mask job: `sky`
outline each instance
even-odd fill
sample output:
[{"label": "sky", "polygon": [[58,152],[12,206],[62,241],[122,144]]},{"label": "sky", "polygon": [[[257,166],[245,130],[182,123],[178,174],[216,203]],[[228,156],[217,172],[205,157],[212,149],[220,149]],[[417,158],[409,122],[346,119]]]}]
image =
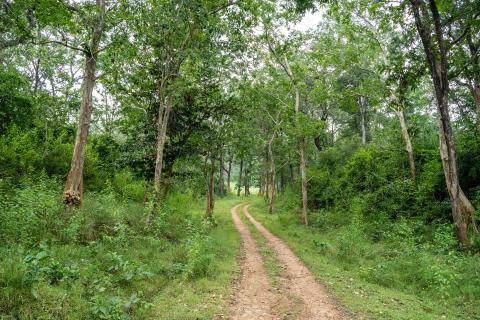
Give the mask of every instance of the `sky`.
[{"label": "sky", "polygon": [[313,12],[307,12],[301,21],[294,27],[296,30],[304,32],[310,29],[315,29],[318,24],[322,19],[324,12],[321,10]]}]

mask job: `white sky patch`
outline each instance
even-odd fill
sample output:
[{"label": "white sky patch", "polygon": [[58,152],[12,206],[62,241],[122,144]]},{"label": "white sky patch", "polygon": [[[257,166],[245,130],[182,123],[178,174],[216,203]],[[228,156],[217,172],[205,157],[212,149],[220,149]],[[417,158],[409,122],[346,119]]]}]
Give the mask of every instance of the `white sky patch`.
[{"label": "white sky patch", "polygon": [[325,10],[321,9],[320,10],[313,12],[307,12],[300,22],[294,26],[294,29],[298,31],[305,32],[316,28],[319,23],[323,20],[323,16],[325,12]]}]

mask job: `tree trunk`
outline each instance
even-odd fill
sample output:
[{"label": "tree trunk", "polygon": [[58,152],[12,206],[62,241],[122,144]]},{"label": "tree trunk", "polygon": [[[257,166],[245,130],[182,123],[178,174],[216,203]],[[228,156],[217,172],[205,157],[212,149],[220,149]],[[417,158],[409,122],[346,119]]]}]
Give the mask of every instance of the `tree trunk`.
[{"label": "tree trunk", "polygon": [[213,214],[214,206],[214,187],[215,165],[215,161],[214,157],[210,158],[210,167],[208,164],[208,158],[206,155],[203,168],[205,185],[206,202],[205,217],[208,218],[212,218]]},{"label": "tree trunk", "polygon": [[404,112],[401,108],[400,110],[396,110],[396,113],[398,117],[400,124],[401,133],[405,146],[407,153],[410,170],[410,174],[412,179],[415,180],[416,178],[416,171],[415,166],[413,149],[409,133],[407,127],[404,115]]},{"label": "tree trunk", "polygon": [[[38,56],[33,63],[34,65],[34,81],[33,92],[35,95],[38,91],[40,87],[40,66],[41,60],[40,56]],[[37,49],[37,54],[39,54],[39,52]]]},{"label": "tree trunk", "polygon": [[366,108],[365,99],[364,97],[360,97],[360,119],[361,135],[361,139],[362,145],[366,145]]},{"label": "tree trunk", "polygon": [[223,196],[225,195],[224,182],[224,161],[223,154],[220,158],[220,162],[219,179],[219,193],[222,197]]},{"label": "tree trunk", "polygon": [[215,160],[212,156],[211,161],[211,168],[209,184],[209,199],[210,197],[208,212],[208,217],[212,218],[214,207],[214,185],[215,165]]},{"label": "tree trunk", "polygon": [[233,159],[233,155],[230,155],[228,164],[227,179],[227,191],[229,195],[231,191],[231,171]]},{"label": "tree trunk", "polygon": [[[301,182],[302,204],[302,219],[304,224],[308,226],[308,204],[307,185],[306,172],[305,149],[305,138],[300,136],[298,143],[298,148],[300,159],[299,163],[300,171]],[[299,89],[297,85],[295,85],[295,110],[296,114],[300,114],[300,94]],[[297,122],[297,127],[299,126]]]},{"label": "tree trunk", "polygon": [[83,200],[83,174],[85,154],[88,134],[93,108],[93,99],[92,95],[96,80],[96,72],[99,46],[104,29],[105,0],[97,0],[97,4],[99,11],[97,19],[93,28],[93,31],[88,50],[85,57],[85,67],[82,88],[82,98],[80,108],[80,115],[76,135],[75,143],[69,172],[67,178],[64,190],[63,199],[70,206],[77,205],[81,205]]},{"label": "tree trunk", "polygon": [[468,229],[470,224],[476,232],[474,217],[474,208],[460,187],[456,155],[456,151],[450,119],[448,101],[449,84],[448,79],[448,74],[447,51],[445,45],[438,9],[434,0],[429,1],[431,17],[429,15],[425,2],[422,0],[410,0],[414,15],[416,26],[422,42],[431,73],[432,80],[434,85],[437,108],[439,116],[439,127],[440,153],[447,187],[450,197],[452,209],[452,214],[456,229],[456,234],[459,241],[465,246],[469,246]]},{"label": "tree trunk", "polygon": [[302,197],[302,206],[303,210],[302,213],[303,223],[308,226],[308,206],[307,185],[306,172],[305,149],[305,139],[301,138],[299,142],[300,164],[301,185]]},{"label": "tree trunk", "polygon": [[257,195],[262,196],[263,194],[263,187],[264,189],[263,180],[263,173],[261,173],[259,177],[259,194]]},{"label": "tree trunk", "polygon": [[465,245],[469,245],[468,232],[469,225],[472,224],[475,230],[476,230],[474,218],[475,209],[464,193],[459,184],[458,169],[456,161],[456,152],[451,129],[446,126],[451,124],[446,122],[442,119],[439,119],[440,135],[440,151],[445,177],[447,188],[450,196],[451,202],[453,219],[455,224],[457,237],[460,242]]},{"label": "tree trunk", "polygon": [[270,189],[270,175],[269,171],[266,171],[264,175],[264,186],[265,184],[264,191],[264,196],[266,200],[268,200]]},{"label": "tree trunk", "polygon": [[240,163],[240,167],[239,178],[238,183],[237,196],[240,196],[242,184],[243,165],[243,159],[241,159]]},{"label": "tree trunk", "polygon": [[275,176],[276,174],[275,161],[272,148],[273,141],[275,137],[275,133],[273,133],[271,138],[268,143],[268,156],[270,164],[270,194],[268,195],[269,205],[268,209],[268,213],[272,214],[273,212],[275,193],[276,188],[275,187]]},{"label": "tree trunk", "polygon": [[245,196],[249,196],[250,195],[249,186],[249,171],[248,162],[245,166],[244,181],[244,194]]},{"label": "tree trunk", "polygon": [[209,175],[208,162],[208,158],[206,155],[203,168],[204,176],[205,188],[206,202],[205,217],[207,217],[207,218],[211,216],[210,207],[211,209],[211,195],[210,190]]},{"label": "tree trunk", "polygon": [[161,98],[158,112],[157,125],[157,148],[156,152],[155,173],[154,178],[155,198],[155,202],[159,201],[161,197],[161,179],[163,167],[163,157],[166,139],[166,135],[167,131],[170,113],[172,109],[172,102],[170,98]]},{"label": "tree trunk", "polygon": [[161,180],[163,167],[163,159],[169,116],[172,109],[172,100],[162,97],[161,98],[158,112],[157,125],[157,138],[156,157],[154,175],[154,201],[150,213],[148,217],[147,224],[150,225],[153,221],[155,211],[160,200],[162,196],[161,190],[162,184]]},{"label": "tree trunk", "polygon": [[[299,137],[298,142],[298,150],[300,158],[299,164],[300,170],[301,182],[302,204],[302,219],[304,224],[308,226],[308,202],[307,187],[306,172],[305,149],[305,137]],[[291,80],[294,88],[295,96],[295,101],[296,127],[299,128],[300,126],[299,120],[300,108],[300,90],[291,70],[290,65],[286,57],[284,57],[285,67],[287,74]]]}]

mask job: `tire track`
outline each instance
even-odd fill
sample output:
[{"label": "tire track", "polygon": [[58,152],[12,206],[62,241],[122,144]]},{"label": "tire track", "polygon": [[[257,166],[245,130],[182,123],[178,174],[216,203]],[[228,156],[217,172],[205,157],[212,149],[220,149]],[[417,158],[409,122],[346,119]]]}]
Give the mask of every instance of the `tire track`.
[{"label": "tire track", "polygon": [[237,208],[241,205],[237,205],[231,209],[231,213],[234,224],[240,235],[242,243],[242,274],[233,302],[231,309],[231,319],[238,320],[257,320],[262,319],[269,320],[273,320],[277,319],[273,311],[277,297],[272,291],[269,284],[267,275],[264,268],[262,258],[259,252],[255,241],[247,227],[240,219],[237,212]]},{"label": "tire track", "polygon": [[284,242],[270,232],[250,215],[247,204],[243,209],[243,213],[249,220],[266,239],[275,253],[284,270],[284,274],[287,281],[286,289],[293,295],[299,297],[303,302],[303,309],[298,319],[313,320],[343,320],[349,319],[328,295],[325,289],[318,283],[313,275],[303,263]]}]

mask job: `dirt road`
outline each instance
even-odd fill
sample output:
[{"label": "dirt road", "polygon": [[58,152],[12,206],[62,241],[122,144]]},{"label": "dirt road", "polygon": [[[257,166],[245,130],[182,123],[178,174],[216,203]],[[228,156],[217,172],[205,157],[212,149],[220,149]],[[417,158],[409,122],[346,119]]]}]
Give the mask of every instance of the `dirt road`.
[{"label": "dirt road", "polygon": [[238,211],[242,205],[238,205],[231,209],[232,220],[241,236],[242,246],[242,274],[237,286],[231,309],[231,319],[237,320],[284,319],[312,320],[333,319],[349,319],[338,307],[334,301],[327,294],[325,290],[316,280],[313,275],[303,263],[282,240],[272,234],[260,223],[253,218],[248,211],[248,205],[243,207],[243,214],[263,236],[267,240],[267,244],[276,256],[282,270],[280,285],[274,287],[270,284],[259,249],[247,226],[241,221]]}]

